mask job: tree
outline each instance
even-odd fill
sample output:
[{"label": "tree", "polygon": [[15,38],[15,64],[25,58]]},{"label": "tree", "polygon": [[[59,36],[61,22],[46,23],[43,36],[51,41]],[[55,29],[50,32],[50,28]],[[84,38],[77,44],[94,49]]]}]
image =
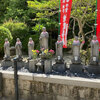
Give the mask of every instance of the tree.
[{"label": "tree", "polygon": [[[94,18],[95,14],[95,7],[96,1],[94,0],[73,0],[71,15],[70,23],[70,27],[69,27],[71,30],[73,37],[76,35],[77,35],[84,41],[87,35],[91,36],[94,32],[94,26],[95,16]],[[41,18],[49,19],[49,18],[55,21],[57,25],[56,30],[58,27],[58,17],[57,17],[59,10],[59,0],[48,0],[50,1],[42,0],[44,1],[39,2],[36,0],[34,1],[28,1],[28,6],[33,9],[33,13],[36,13],[36,18],[32,20],[38,20],[40,19],[41,21]]]},{"label": "tree", "polygon": [[4,20],[4,16],[7,11],[7,8],[9,4],[9,0],[0,0],[0,22],[1,24]]}]

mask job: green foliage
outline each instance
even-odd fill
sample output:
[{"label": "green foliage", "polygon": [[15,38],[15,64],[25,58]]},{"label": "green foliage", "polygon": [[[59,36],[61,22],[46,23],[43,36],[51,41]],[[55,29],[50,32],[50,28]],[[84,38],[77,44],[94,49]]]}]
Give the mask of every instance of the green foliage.
[{"label": "green foliage", "polygon": [[42,32],[43,25],[37,24],[32,28],[32,31],[36,33],[40,33],[41,30]]},{"label": "green foliage", "polygon": [[91,55],[90,54],[90,48],[86,49],[88,50],[82,50],[80,51],[80,55],[82,62],[84,65],[88,65],[90,60]]},{"label": "green foliage", "polygon": [[3,51],[4,44],[5,38],[8,38],[11,43],[12,40],[12,36],[10,31],[8,31],[10,30],[2,26],[0,26],[0,53],[4,52]]},{"label": "green foliage", "polygon": [[16,22],[11,21],[4,23],[3,26],[9,29],[13,37],[13,46],[15,44],[16,40],[16,38],[20,38],[22,40],[26,39],[25,38],[29,33],[28,34],[29,29],[27,25],[26,24],[21,22]]},{"label": "green foliage", "polygon": [[29,15],[27,7],[27,0],[10,0],[9,5],[7,8],[7,13],[5,15],[5,19],[8,20],[11,18],[14,20],[22,21],[26,21],[29,20],[28,13]]},{"label": "green foliage", "polygon": [[7,6],[8,8],[9,2],[11,0],[0,0],[0,22],[2,23],[5,17],[4,16],[7,11]]},{"label": "green foliage", "polygon": [[[32,35],[34,41],[36,42],[35,45],[36,48],[39,48],[39,41],[38,39],[41,32],[41,30],[44,25],[47,29],[47,32],[48,30],[50,36],[49,41],[50,41],[49,44],[50,48],[54,49],[55,48],[55,44],[54,44],[56,41],[58,36],[59,16],[58,18],[59,8],[59,0],[0,0],[0,24],[1,26],[3,22],[4,23],[3,26],[9,29],[14,39],[13,40],[13,44],[14,46],[17,37],[20,37],[22,41],[23,45],[23,49],[27,51],[27,46],[28,38]],[[72,41],[75,35],[79,36],[81,40],[84,37],[86,41],[85,45],[85,49],[88,47],[89,43],[88,41],[92,34],[94,34],[94,30],[95,16],[95,12],[96,0],[73,0],[72,6],[71,17],[69,25],[68,38],[68,47],[71,47]],[[11,19],[14,21],[9,21]],[[28,24],[28,28],[27,26]]]}]

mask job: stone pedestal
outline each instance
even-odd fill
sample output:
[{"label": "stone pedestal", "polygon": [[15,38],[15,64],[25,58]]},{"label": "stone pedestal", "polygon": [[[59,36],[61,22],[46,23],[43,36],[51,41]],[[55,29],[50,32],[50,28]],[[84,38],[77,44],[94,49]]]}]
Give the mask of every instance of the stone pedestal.
[{"label": "stone pedestal", "polygon": [[11,60],[7,61],[8,60],[4,60],[1,62],[1,66],[4,67],[11,67],[12,65],[12,61]]},{"label": "stone pedestal", "polygon": [[44,70],[46,74],[50,74],[52,71],[52,61],[50,60],[45,60],[44,63]]},{"label": "stone pedestal", "polygon": [[53,66],[53,70],[57,72],[61,72],[61,73],[66,71],[67,67],[66,69],[66,64],[64,63],[64,59],[63,58],[59,59],[60,58],[55,58],[55,62],[56,62]]},{"label": "stone pedestal", "polygon": [[[24,62],[22,61],[17,61],[17,68],[19,69],[25,66]],[[13,68],[14,66],[14,61],[12,66]]]},{"label": "stone pedestal", "polygon": [[61,73],[66,71],[66,64],[64,63],[60,64],[54,64],[53,66],[53,70],[57,72],[61,72]]},{"label": "stone pedestal", "polygon": [[36,66],[37,60],[35,59],[31,59],[33,60],[29,60],[29,71],[32,72],[36,72]]},{"label": "stone pedestal", "polygon": [[90,65],[87,67],[87,71],[91,74],[100,74],[100,66],[98,65]]},{"label": "stone pedestal", "polygon": [[20,68],[24,67],[24,62],[22,61],[18,61],[17,64],[18,68]]},{"label": "stone pedestal", "polygon": [[83,65],[81,64],[71,64],[70,67],[70,71],[73,73],[82,73],[84,69],[83,70]]}]

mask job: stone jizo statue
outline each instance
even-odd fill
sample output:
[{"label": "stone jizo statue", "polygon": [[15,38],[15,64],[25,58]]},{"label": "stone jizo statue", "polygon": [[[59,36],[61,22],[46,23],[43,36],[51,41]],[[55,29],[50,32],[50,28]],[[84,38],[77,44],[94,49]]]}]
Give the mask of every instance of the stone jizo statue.
[{"label": "stone jizo statue", "polygon": [[10,60],[10,44],[7,38],[5,39],[4,48],[4,54],[5,52],[4,59],[6,60]]},{"label": "stone jizo statue", "polygon": [[45,27],[43,27],[43,30],[41,34],[39,39],[40,41],[40,49],[44,48],[45,49],[43,50],[48,49],[48,42],[49,36],[48,32],[47,32]]},{"label": "stone jizo statue", "polygon": [[72,63],[77,63],[75,64],[80,63],[80,42],[77,36],[76,35],[72,45],[73,57]]},{"label": "stone jizo statue", "polygon": [[29,58],[28,57],[29,60],[32,59],[33,52],[31,51],[34,50],[34,40],[33,42],[32,38],[29,38],[28,46],[28,50]]},{"label": "stone jizo statue", "polygon": [[16,53],[16,57],[20,59],[21,57],[22,59],[22,44],[19,38],[17,38],[16,45],[15,44]]},{"label": "stone jizo statue", "polygon": [[92,40],[91,43],[91,59],[90,63],[93,64],[95,63],[96,65],[98,63],[99,57],[99,43],[96,36],[94,35]]},{"label": "stone jizo statue", "polygon": [[58,59],[59,60],[63,58],[63,42],[61,40],[60,36],[58,36],[58,39],[56,43],[56,55]]}]

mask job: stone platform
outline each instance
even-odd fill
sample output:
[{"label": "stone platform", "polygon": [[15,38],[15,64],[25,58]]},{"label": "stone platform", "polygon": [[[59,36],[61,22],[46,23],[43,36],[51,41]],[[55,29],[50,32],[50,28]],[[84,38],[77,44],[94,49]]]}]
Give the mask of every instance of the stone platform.
[{"label": "stone platform", "polygon": [[[28,73],[24,73],[18,72],[18,76],[19,82],[18,80],[19,86],[19,100],[100,100],[100,79],[93,79],[74,77],[62,76],[52,75],[38,74]],[[1,99],[0,97],[0,100],[15,100],[14,95],[14,76],[13,72],[4,71],[0,71],[2,73],[3,79],[3,89],[2,91],[3,95]]]}]

